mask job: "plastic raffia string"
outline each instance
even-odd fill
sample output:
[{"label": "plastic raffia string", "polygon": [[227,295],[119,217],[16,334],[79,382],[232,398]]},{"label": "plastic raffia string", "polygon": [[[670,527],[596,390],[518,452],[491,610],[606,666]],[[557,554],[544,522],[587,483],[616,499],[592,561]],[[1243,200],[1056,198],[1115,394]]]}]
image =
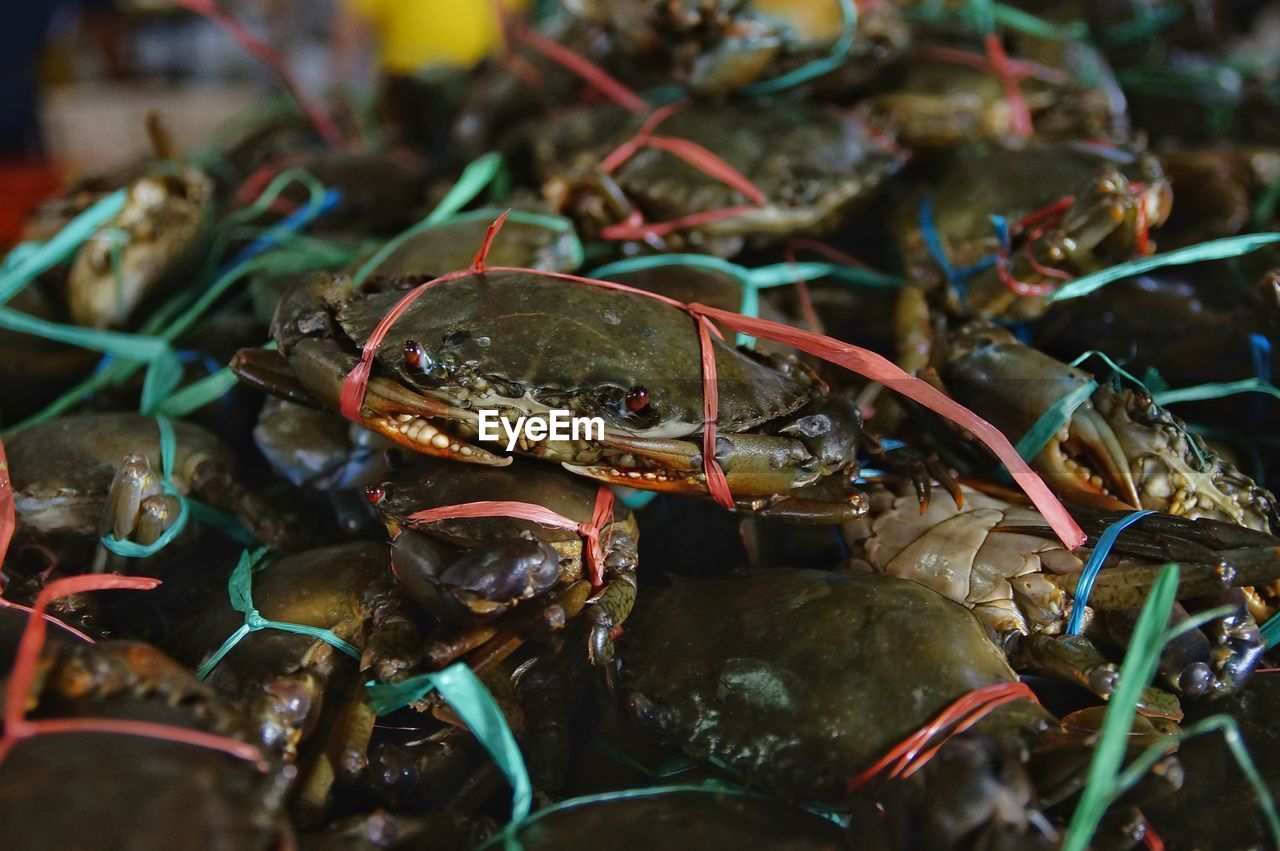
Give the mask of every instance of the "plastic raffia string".
[{"label": "plastic raffia string", "polygon": [[1254,233],[1214,240],[1122,263],[1076,278],[1060,287],[1046,298],[1048,302],[1056,302],[1085,296],[1113,282],[1169,266],[1185,265],[1205,261],[1227,259],[1248,253],[1273,243],[1280,242],[1280,233]]},{"label": "plastic raffia string", "polygon": [[73,733],[97,733],[138,736],[217,750],[240,759],[256,763],[261,760],[261,752],[251,744],[202,731],[137,720],[113,718],[75,717],[32,720],[26,719],[26,707],[32,687],[37,678],[39,663],[46,636],[47,622],[44,616],[50,602],[60,597],[89,591],[118,589],[149,590],[161,584],[157,579],[104,574],[89,574],[54,580],[41,590],[23,631],[10,673],[4,698],[4,733],[0,743],[0,761],[20,741],[44,734]]},{"label": "plastic raffia string", "polygon": [[530,521],[548,527],[576,532],[585,540],[584,560],[588,569],[592,586],[598,590],[603,584],[604,560],[601,537],[613,518],[614,494],[607,486],[598,487],[591,522],[580,523],[538,504],[513,501],[480,501],[439,507],[412,513],[407,519],[413,525],[433,523],[444,520],[497,517],[506,517]]},{"label": "plastic raffia string", "polygon": [[252,604],[252,579],[254,571],[266,554],[266,549],[260,549],[251,553],[247,551],[243,552],[228,581],[228,593],[232,608],[244,615],[244,623],[210,656],[201,664],[196,673],[198,679],[205,680],[226,655],[247,635],[258,630],[267,629],[293,633],[321,640],[358,661],[361,657],[361,650],[340,638],[329,629],[265,619]]},{"label": "plastic raffia string", "polygon": [[436,691],[447,701],[478,741],[492,757],[512,788],[512,823],[519,823],[527,817],[532,807],[532,785],[520,750],[501,710],[483,684],[464,663],[456,663],[441,671],[419,675],[394,684],[369,683],[366,688],[376,711],[381,715],[409,705]]},{"label": "plastic raffia string", "polygon": [[471,267],[426,282],[407,292],[376,326],[363,347],[360,360],[344,380],[339,409],[347,419],[359,422],[367,383],[371,375],[374,355],[396,320],[424,292],[443,283],[487,272],[535,275],[629,293],[653,299],[685,311],[694,319],[701,349],[704,398],[703,463],[710,495],[724,508],[735,507],[724,473],[715,459],[718,394],[712,336],[720,336],[712,320],[737,331],[783,343],[877,381],[962,426],[980,440],[1006,465],[1016,483],[1021,487],[1067,547],[1075,550],[1087,537],[1041,479],[1030,468],[998,429],[923,381],[909,375],[883,356],[859,347],[785,325],[697,304],[686,304],[667,297],[612,282],[561,273],[540,272],[522,267],[485,267],[485,254],[502,222],[501,217],[492,226]]},{"label": "plastic raffia string", "polygon": [[177,498],[179,505],[179,513],[174,523],[167,529],[151,544],[144,545],[131,541],[117,539],[112,532],[102,536],[101,543],[106,549],[120,556],[131,558],[147,558],[164,548],[187,526],[190,511],[187,499],[173,486],[172,477],[176,451],[176,441],[173,426],[167,417],[155,416],[160,436],[160,452],[162,471],[160,484],[164,493]]},{"label": "plastic raffia string", "polygon": [[1180,570],[1175,563],[1165,567],[1150,591],[1137,621],[1121,669],[1116,689],[1109,701],[1085,786],[1068,828],[1063,847],[1064,851],[1085,851],[1108,807],[1139,780],[1178,740],[1216,730],[1222,731],[1245,776],[1256,794],[1274,844],[1280,845],[1280,822],[1272,796],[1245,749],[1234,721],[1226,716],[1214,716],[1188,728],[1165,743],[1156,743],[1122,772],[1122,768],[1139,697],[1154,676],[1163,646],[1178,635],[1202,625],[1200,617],[1166,630],[1176,596]]},{"label": "plastic raffia string", "polygon": [[1158,513],[1153,510],[1140,510],[1127,514],[1106,528],[1100,536],[1083,568],[1074,591],[1071,611],[1066,630],[1067,635],[1078,635],[1082,632],[1084,616],[1092,588],[1103,565],[1119,536],[1124,530],[1147,516]]}]

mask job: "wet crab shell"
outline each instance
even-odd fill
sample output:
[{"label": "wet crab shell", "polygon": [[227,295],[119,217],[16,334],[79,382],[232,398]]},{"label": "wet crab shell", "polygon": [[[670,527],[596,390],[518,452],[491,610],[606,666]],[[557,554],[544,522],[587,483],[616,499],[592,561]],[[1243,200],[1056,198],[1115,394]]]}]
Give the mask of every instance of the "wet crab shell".
[{"label": "wet crab shell", "polygon": [[[1018,678],[970,612],[921,584],[876,574],[775,568],[743,572],[723,579],[679,579],[670,589],[644,595],[618,643],[624,689],[632,716],[697,757],[722,760],[749,777],[752,783],[788,799],[811,805],[838,803],[848,794],[848,783],[882,754],[935,717],[950,702],[976,688]],[[1042,713],[1028,703],[1006,705],[980,726],[1007,731],[1041,723]]]},{"label": "wet crab shell", "polygon": [[[392,375],[421,394],[447,397],[453,404],[468,408],[516,407],[526,410],[569,409],[577,416],[602,417],[608,430],[646,437],[686,437],[702,431],[703,393],[701,354],[695,322],[685,311],[644,296],[528,272],[494,271],[442,282],[416,300],[389,331],[377,353],[378,372]],[[714,345],[719,391],[718,429],[728,432],[743,432],[799,409],[809,399],[815,383],[804,371],[783,372],[716,339]],[[334,280],[347,299],[334,306],[341,330],[359,346],[404,293],[354,291]],[[632,388],[644,388],[649,402],[641,411],[630,411],[625,398]],[[421,366],[413,368],[404,359],[405,344],[412,340],[422,348]]]}]

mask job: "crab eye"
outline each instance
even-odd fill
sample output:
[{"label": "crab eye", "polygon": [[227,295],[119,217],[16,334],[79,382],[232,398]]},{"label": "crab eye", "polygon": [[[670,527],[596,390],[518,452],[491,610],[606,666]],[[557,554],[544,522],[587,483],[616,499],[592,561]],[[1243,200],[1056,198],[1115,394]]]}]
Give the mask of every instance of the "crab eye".
[{"label": "crab eye", "polygon": [[435,367],[435,362],[416,340],[409,339],[405,341],[403,348],[403,358],[406,365],[411,368],[428,372]]},{"label": "crab eye", "polygon": [[630,412],[635,413],[642,411],[650,405],[649,394],[646,388],[642,386],[634,386],[627,391],[625,398],[625,406]]},{"label": "crab eye", "polygon": [[365,499],[372,505],[376,505],[381,503],[385,499],[387,490],[386,486],[382,484],[371,484],[365,488]]}]

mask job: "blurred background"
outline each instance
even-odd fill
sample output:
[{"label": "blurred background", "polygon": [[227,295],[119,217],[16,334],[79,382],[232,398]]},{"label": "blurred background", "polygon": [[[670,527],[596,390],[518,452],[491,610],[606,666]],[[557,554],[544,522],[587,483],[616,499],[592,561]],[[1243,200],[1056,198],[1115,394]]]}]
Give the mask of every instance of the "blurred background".
[{"label": "blurred background", "polygon": [[[371,109],[381,79],[436,65],[454,67],[476,64],[498,45],[497,3],[489,0],[216,0],[13,0],[0,9],[0,196],[0,245],[14,241],[29,210],[61,185],[135,161],[152,151],[145,120],[151,112],[161,115],[177,152],[189,152],[207,140],[222,122],[249,106],[285,96],[275,73],[207,15],[221,11],[272,49],[302,92],[318,97],[338,94],[353,109]],[[520,12],[530,5],[523,0],[504,0],[506,8]]]}]

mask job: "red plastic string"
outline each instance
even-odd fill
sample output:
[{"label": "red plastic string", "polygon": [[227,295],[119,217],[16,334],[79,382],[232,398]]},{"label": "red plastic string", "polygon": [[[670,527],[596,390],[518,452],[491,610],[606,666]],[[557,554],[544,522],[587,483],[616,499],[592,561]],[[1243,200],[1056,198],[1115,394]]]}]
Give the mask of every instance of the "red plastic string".
[{"label": "red plastic string", "polygon": [[582,536],[586,544],[586,561],[592,586],[599,589],[603,584],[604,560],[601,538],[604,528],[612,522],[614,498],[611,490],[602,485],[597,492],[592,519],[589,523],[579,523],[541,505],[516,501],[480,501],[428,509],[411,514],[408,519],[412,525],[425,524],[450,519],[464,519],[488,517],[506,517],[531,521],[547,527],[573,531]]},{"label": "red plastic string", "polygon": [[218,6],[213,0],[175,0],[176,4],[213,21],[220,26],[248,52],[268,66],[277,76],[292,97],[328,144],[334,147],[341,147],[344,141],[341,133],[327,112],[308,98],[293,79],[285,63],[276,51],[246,28],[237,20]]},{"label": "red plastic string", "polygon": [[1145,827],[1143,838],[1144,843],[1150,851],[1164,851],[1165,845],[1162,839],[1156,831],[1153,825],[1147,820]]},{"label": "red plastic string", "polygon": [[[990,448],[1068,548],[1072,550],[1086,543],[1086,536],[1059,501],[998,429],[927,383],[912,376],[874,352],[804,330],[698,304],[685,304],[672,298],[620,284],[563,273],[547,272],[521,267],[491,267],[488,272],[540,275],[643,296],[689,312],[698,324],[704,384],[704,417],[716,420],[712,401],[716,400],[714,351],[709,343],[711,335],[721,336],[713,324],[703,322],[703,317],[713,318],[738,331],[787,344],[884,384],[964,427]],[[378,324],[364,345],[359,362],[344,379],[339,406],[344,416],[357,422],[376,352],[395,321],[427,289],[471,274],[471,270],[459,270],[425,283],[406,293]],[[704,433],[703,469],[712,498],[727,508],[734,504],[727,482]]]},{"label": "red plastic string", "polygon": [[985,38],[986,49],[993,68],[1006,91],[1006,99],[1010,107],[1012,124],[1011,128],[1014,134],[1027,138],[1033,135],[1034,130],[1029,107],[1020,89],[1018,75],[1012,66],[998,35],[994,33],[988,33]]},{"label": "red plastic string", "polygon": [[[1136,226],[1137,232],[1135,248],[1138,255],[1145,256],[1150,252],[1149,225],[1145,200],[1139,195],[1136,210]],[[1147,184],[1134,182],[1129,185],[1133,191],[1140,193],[1145,190]]]},{"label": "red plastic string", "polygon": [[[815,253],[830,261],[854,268],[866,269],[871,267],[852,255],[817,240],[806,237],[794,237],[789,240],[784,250],[784,260],[790,264],[796,264],[798,251],[807,250]],[[815,333],[824,333],[824,328],[813,304],[810,291],[806,281],[797,279],[791,282],[796,292],[802,317],[809,329]]]},{"label": "red plastic string", "polygon": [[718,416],[718,384],[714,351],[711,339],[712,333],[719,333],[708,318],[694,313],[698,328],[704,401],[703,467],[708,489],[714,500],[724,508],[732,510],[735,504],[724,473],[716,457],[716,423]]},{"label": "red plastic string", "polygon": [[1075,204],[1075,195],[1068,194],[1038,210],[1032,212],[1024,216],[1014,224],[1012,230],[1016,233],[1020,233],[1031,225],[1038,224],[1046,220],[1059,221],[1064,214]]},{"label": "red plastic string", "polygon": [[521,25],[514,29],[514,38],[581,78],[610,100],[636,115],[647,115],[650,111],[649,104],[614,77],[594,63],[565,46],[543,35],[529,26]]},{"label": "red plastic string", "polygon": [[[16,506],[4,444],[0,439],[0,564],[3,564],[16,529]],[[79,630],[42,610],[38,613],[31,607],[19,604],[0,597],[0,608],[6,608],[24,612],[30,617],[38,617],[45,622],[59,627],[88,643],[94,643],[93,639]],[[0,593],[4,592],[3,576],[0,574]]]},{"label": "red plastic string", "polygon": [[[274,179],[285,170],[306,161],[305,154],[291,153],[274,159],[258,168],[242,183],[232,195],[231,206],[237,208],[247,207],[255,202],[263,193]],[[297,205],[284,198],[277,198],[270,209],[274,212],[286,215],[296,209]]]},{"label": "red plastic string", "polygon": [[[767,199],[763,192],[744,175],[711,151],[696,142],[681,138],[653,134],[659,125],[685,108],[686,103],[676,102],[654,110],[631,138],[620,145],[601,161],[600,168],[606,174],[611,174],[646,147],[672,154],[713,179],[742,194],[755,207],[767,205]],[[640,211],[635,211],[623,222],[604,228],[600,234],[602,238],[613,240],[631,240],[658,237],[711,222],[736,217],[754,208],[745,206],[734,206],[715,210],[701,211],[662,223],[646,224]]]},{"label": "red plastic string", "polygon": [[[949,705],[934,719],[893,748],[874,764],[849,782],[848,791],[853,792],[864,787],[891,766],[890,778],[908,778],[925,765],[950,738],[970,728],[999,707],[1013,701],[1022,699],[1037,700],[1031,689],[1022,682],[1002,682],[974,689]],[[924,749],[945,731],[946,736],[927,750]]]},{"label": "red plastic string", "polygon": [[856,346],[769,320],[745,317],[739,314],[693,303],[689,308],[737,331],[783,343],[851,370],[894,390],[960,425],[984,443],[1006,467],[1013,478],[1069,549],[1075,549],[1085,543],[1087,537],[1063,506],[1041,479],[1018,454],[1015,448],[999,430],[927,383],[910,375],[879,354]]},{"label": "red plastic string", "polygon": [[652,236],[659,237],[713,222],[736,217],[758,209],[751,206],[736,206],[695,213],[664,222],[647,224],[639,212],[634,212],[623,222],[608,226],[600,231],[601,238],[612,240],[637,240]]},{"label": "red plastic string", "polygon": [[[912,56],[917,59],[929,60],[959,65],[990,74],[995,75],[996,71],[992,63],[990,56],[961,49],[937,46],[926,46],[913,49]],[[1070,76],[1063,71],[1030,61],[1010,58],[1006,55],[1006,67],[1009,73],[1020,79],[1028,78],[1062,86],[1070,81]]]},{"label": "red plastic string", "polygon": [[[1066,271],[1047,266],[1039,262],[1032,252],[1033,243],[1045,233],[1049,227],[1057,223],[1076,200],[1073,195],[1067,195],[1022,217],[1011,228],[1010,241],[1019,237],[1029,226],[1038,225],[1024,238],[1023,255],[1036,273],[1042,276],[1069,281],[1073,276]],[[1030,284],[1014,278],[1008,268],[1008,256],[1005,246],[1001,246],[997,254],[997,272],[1003,284],[1014,294],[1025,297],[1050,295],[1055,289],[1052,284]]]},{"label": "red plastic string", "polygon": [[49,583],[38,595],[35,606],[22,634],[6,688],[4,703],[4,734],[0,741],[0,762],[18,741],[43,734],[97,732],[138,736],[194,745],[224,752],[241,759],[257,762],[261,757],[259,750],[248,743],[200,731],[147,722],[105,718],[73,718],[30,720],[26,718],[26,707],[46,638],[47,622],[44,615],[52,600],[71,594],[89,591],[118,589],[149,590],[159,586],[160,581],[152,578],[99,574],[91,574],[65,578]]}]

